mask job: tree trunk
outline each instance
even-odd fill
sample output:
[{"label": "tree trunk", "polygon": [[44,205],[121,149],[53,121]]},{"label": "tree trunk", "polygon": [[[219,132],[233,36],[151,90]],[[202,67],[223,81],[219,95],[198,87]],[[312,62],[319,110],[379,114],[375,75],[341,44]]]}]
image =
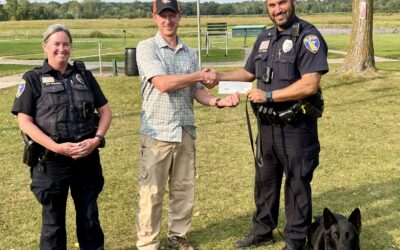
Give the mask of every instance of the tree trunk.
[{"label": "tree trunk", "polygon": [[352,28],[350,45],[345,59],[340,70],[343,71],[347,71],[362,72],[366,70],[376,71],[375,64],[374,56],[373,39],[373,0],[353,0],[352,7]]}]

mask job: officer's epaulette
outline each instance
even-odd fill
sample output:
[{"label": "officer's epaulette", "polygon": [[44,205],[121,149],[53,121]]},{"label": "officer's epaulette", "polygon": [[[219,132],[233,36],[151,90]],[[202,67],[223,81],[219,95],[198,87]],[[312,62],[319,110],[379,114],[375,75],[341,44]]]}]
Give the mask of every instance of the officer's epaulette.
[{"label": "officer's epaulette", "polygon": [[263,33],[267,36],[271,37],[271,35],[272,37],[274,33],[275,35],[274,30],[276,27],[274,26],[270,28],[265,30]]},{"label": "officer's epaulette", "polygon": [[44,67],[40,66],[36,66],[38,67],[35,67],[31,70],[34,72],[38,75],[40,75],[42,72],[42,68]]},{"label": "officer's epaulette", "polygon": [[77,60],[73,62],[73,64],[77,70],[78,69],[80,71],[85,71],[86,69],[86,67],[83,61]]}]

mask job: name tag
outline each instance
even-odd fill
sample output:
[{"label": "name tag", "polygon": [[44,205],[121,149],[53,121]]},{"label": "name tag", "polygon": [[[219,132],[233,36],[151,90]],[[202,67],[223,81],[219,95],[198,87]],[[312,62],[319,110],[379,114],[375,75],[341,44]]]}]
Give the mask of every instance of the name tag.
[{"label": "name tag", "polygon": [[54,82],[55,81],[54,77],[48,76],[43,76],[42,75],[41,80],[43,84],[50,83]]}]

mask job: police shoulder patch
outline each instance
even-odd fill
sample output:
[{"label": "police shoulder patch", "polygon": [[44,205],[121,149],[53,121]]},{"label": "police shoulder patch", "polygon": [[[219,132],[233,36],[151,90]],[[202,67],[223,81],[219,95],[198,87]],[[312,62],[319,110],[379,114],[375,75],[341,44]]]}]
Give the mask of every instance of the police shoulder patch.
[{"label": "police shoulder patch", "polygon": [[314,35],[307,35],[303,40],[303,42],[305,46],[309,51],[313,53],[317,53],[320,47],[320,42],[318,37]]},{"label": "police shoulder patch", "polygon": [[26,84],[26,81],[23,79],[21,79],[21,81],[19,85],[18,86],[17,92],[16,94],[16,98],[19,98],[23,92],[25,88]]}]

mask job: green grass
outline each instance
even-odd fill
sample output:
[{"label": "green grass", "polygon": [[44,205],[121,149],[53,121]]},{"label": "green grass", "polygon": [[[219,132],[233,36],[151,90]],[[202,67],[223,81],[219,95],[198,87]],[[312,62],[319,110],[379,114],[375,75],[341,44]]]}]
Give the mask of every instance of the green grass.
[{"label": "green grass", "polygon": [[[92,56],[97,54],[97,44],[81,44],[77,41],[102,41],[102,54],[117,53],[123,53],[126,47],[136,47],[139,41],[153,36],[156,32],[156,28],[151,18],[140,18],[136,19],[113,19],[91,20],[57,20],[57,22],[66,24],[70,28],[75,42],[72,57]],[[0,56],[9,56],[16,59],[43,59],[43,54],[40,44],[43,31],[49,24],[53,24],[54,20],[43,20],[41,21],[14,21],[0,22]],[[264,16],[233,16],[213,17],[205,16],[201,18],[202,30],[202,48],[205,48],[205,26],[207,22],[227,22],[229,32],[234,25],[266,24],[267,28],[272,25],[270,20]],[[351,28],[351,13],[330,13],[318,15],[301,15],[301,18],[311,22],[320,28]],[[374,34],[374,52],[378,56],[400,59],[400,43],[397,42],[399,34]],[[178,33],[184,42],[192,47],[197,48],[197,19],[193,17],[184,17],[181,21]],[[374,28],[400,28],[400,13],[386,14],[374,13]],[[347,50],[350,38],[349,34],[325,36],[330,48],[334,49]],[[229,38],[229,49],[242,49],[244,44],[244,38]],[[89,37],[95,31],[107,34],[107,38]],[[246,42],[247,46],[251,46],[255,40],[255,37],[249,37]],[[125,41],[123,30],[126,30],[127,36]]]},{"label": "green grass", "polygon": [[[20,40],[14,41],[0,41],[0,56],[7,56],[14,59],[36,60],[44,58],[42,50],[39,45],[40,39],[31,39],[35,41],[24,41]],[[375,56],[385,57],[395,59],[400,59],[400,43],[397,42],[398,34],[374,34],[374,44]],[[225,57],[223,49],[211,50],[209,57],[205,57],[205,51],[203,51],[202,57],[202,61],[207,62],[234,61],[241,60],[244,56],[243,45],[242,38],[231,38],[229,48],[229,56]],[[108,39],[102,39],[102,61],[110,61],[115,58],[118,61],[124,61],[124,55],[125,47],[136,47],[139,39],[132,39],[127,46],[123,46],[123,40],[119,39]],[[81,58],[85,61],[98,61],[98,51],[97,44],[89,44],[75,43],[71,58]],[[325,37],[329,48],[338,50],[347,51],[350,39],[350,35],[327,35]],[[188,37],[183,41],[193,48],[197,48],[197,39]],[[250,36],[246,44],[254,44],[255,38]],[[329,58],[343,57],[336,55],[337,56],[330,55]]]},{"label": "green grass", "polygon": [[5,76],[22,73],[27,71],[28,70],[32,69],[32,66],[28,65],[19,65],[5,64],[1,64],[0,67],[1,65],[0,73],[0,77]]},{"label": "green grass", "polygon": [[[321,148],[320,165],[315,172],[312,184],[314,195],[313,199],[314,215],[320,214],[324,207],[348,215],[356,206],[361,209],[363,226],[361,236],[361,249],[400,249],[400,197],[400,143],[399,123],[400,105],[399,99],[400,91],[400,63],[377,63],[378,72],[364,75],[345,75],[335,72],[336,65],[331,65],[331,71],[321,79],[325,100],[325,111],[319,125]],[[233,249],[232,243],[248,232],[251,227],[251,217],[254,210],[253,193],[254,169],[245,118],[245,104],[244,97],[237,108],[220,110],[195,104],[196,125],[198,129],[196,195],[193,223],[189,238],[200,250]],[[132,249],[136,238],[134,226],[136,209],[136,195],[139,154],[140,85],[138,77],[118,77],[98,78],[113,111],[113,121],[107,136],[107,147],[101,150],[102,163],[106,183],[99,199],[100,218],[106,236],[106,249]],[[0,90],[0,148],[0,234],[0,249],[38,249],[41,218],[40,207],[29,189],[29,170],[22,163],[22,143],[15,118],[10,112],[15,94],[16,86]],[[76,241],[73,204],[69,198],[67,213],[68,249],[73,249]],[[162,246],[165,242],[167,216],[167,200],[165,200],[163,211],[163,223],[160,235]],[[281,249],[284,244],[280,235],[275,232],[277,243],[268,249]],[[285,221],[282,202],[278,228],[282,233]]]},{"label": "green grass", "polygon": [[[77,20],[57,20],[56,23],[62,23],[68,26],[72,32],[73,36],[78,39],[95,39],[95,37],[90,37],[92,33],[104,34],[105,37],[124,38],[123,30],[126,30],[127,40],[134,38],[142,38],[155,32],[155,26],[151,18],[138,18],[136,19],[97,19],[87,20],[83,19]],[[46,27],[51,24],[54,24],[55,20],[41,20],[37,21],[14,21],[0,22],[0,39],[20,39],[41,38]],[[206,23],[211,22],[227,22],[229,31],[234,25],[245,25],[264,24],[268,27],[273,26],[268,17],[264,16],[201,16],[201,24],[203,31],[206,29]],[[344,27],[348,28],[351,27],[351,13],[326,13],[324,14],[317,14],[309,15],[301,14],[300,17],[315,24],[318,27],[336,27],[340,28]],[[388,27],[395,28],[400,28],[400,13],[374,13],[374,28]],[[196,26],[197,28],[197,18],[194,16],[181,18],[179,33],[184,37],[197,37]]]},{"label": "green grass", "polygon": [[[377,56],[395,59],[400,59],[400,51],[399,34],[373,34],[373,43],[375,56]],[[335,49],[345,51],[348,49],[350,42],[350,35],[327,35],[329,36],[324,36],[330,49]]]},{"label": "green grass", "polygon": [[[121,53],[115,53],[104,55],[101,58],[102,61],[105,62],[107,61],[110,62],[113,60],[115,60],[118,62],[124,62],[125,60],[125,55],[122,51]],[[82,60],[86,62],[95,62],[99,61],[99,57],[97,56],[89,56],[85,57],[75,57],[70,59],[75,60]]]},{"label": "green grass", "polygon": [[225,56],[225,50],[223,49],[210,49],[209,51],[209,55],[207,56],[206,50],[202,50],[202,62],[224,62],[239,61],[244,59],[245,53],[244,49],[228,49],[228,56]]},{"label": "green grass", "polygon": [[[106,38],[102,39],[74,39],[73,45],[72,56],[74,57],[95,55],[98,54],[98,43],[86,43],[82,41],[101,41],[101,50],[102,54],[115,53],[123,53],[126,47],[136,47],[139,40],[134,38],[130,39],[124,44],[123,39],[119,38]],[[44,57],[43,51],[41,47],[41,39],[37,38],[29,38],[31,39],[19,40],[0,40],[0,56],[8,56],[15,59],[24,59],[28,60],[39,59],[43,59]]]},{"label": "green grass", "polygon": [[[206,55],[206,50],[202,50],[202,62],[227,62],[243,60],[245,54],[244,49],[228,49],[228,56],[225,56],[225,50],[223,49],[213,49],[209,51],[209,56]],[[106,61],[110,62],[115,59],[119,62],[124,62],[125,60],[125,55],[122,51],[121,53],[115,53],[109,54],[102,56],[102,61]],[[82,60],[88,62],[98,61],[99,60],[98,56],[91,56],[87,57],[77,57],[72,59],[77,59]]]},{"label": "green grass", "polygon": [[345,57],[345,55],[336,53],[328,52],[328,59],[332,59],[343,58]]},{"label": "green grass", "polygon": [[30,38],[32,39],[14,40],[0,40],[0,56],[15,56],[27,54],[36,54],[41,53],[42,59],[43,57],[43,52],[41,46],[41,39],[40,39]]}]

